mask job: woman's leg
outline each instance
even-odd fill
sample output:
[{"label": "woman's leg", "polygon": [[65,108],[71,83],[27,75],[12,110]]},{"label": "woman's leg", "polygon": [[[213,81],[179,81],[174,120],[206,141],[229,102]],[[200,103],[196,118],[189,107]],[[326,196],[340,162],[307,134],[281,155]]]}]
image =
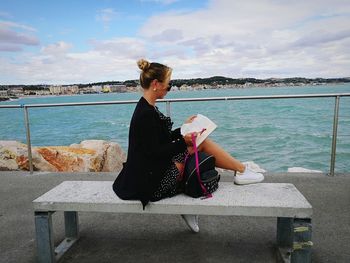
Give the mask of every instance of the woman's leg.
[{"label": "woman's leg", "polygon": [[233,157],[217,144],[208,138],[203,141],[199,147],[198,147],[200,151],[203,151],[214,156],[216,160],[216,166],[220,168],[236,171],[243,173],[245,169],[245,165]]},{"label": "woman's leg", "polygon": [[[199,232],[198,220],[198,215],[181,215],[181,216],[186,223],[188,227],[189,227],[192,232],[197,233]],[[175,165],[181,174],[184,168],[184,164],[183,163],[175,162]]]},{"label": "woman's leg", "polygon": [[[246,169],[246,166],[239,161],[233,157],[217,144],[209,139],[205,139],[198,148],[199,151],[202,151],[214,156],[216,161],[215,166],[221,168],[240,172],[239,176],[234,176],[234,180],[235,184],[239,184],[240,185],[256,183],[260,182],[264,180],[263,174],[255,172],[249,169],[250,168]],[[192,147],[188,147],[188,152],[191,154],[195,153]],[[176,165],[179,170],[182,168],[180,165]]]}]

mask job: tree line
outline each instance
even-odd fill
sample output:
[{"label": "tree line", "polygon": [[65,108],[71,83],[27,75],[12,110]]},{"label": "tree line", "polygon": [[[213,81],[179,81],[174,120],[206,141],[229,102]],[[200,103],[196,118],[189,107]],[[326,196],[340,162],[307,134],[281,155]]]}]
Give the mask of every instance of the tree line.
[{"label": "tree line", "polygon": [[[196,85],[205,85],[209,86],[226,85],[243,85],[248,83],[257,84],[285,84],[287,85],[291,83],[297,84],[304,83],[302,84],[320,83],[318,84],[325,83],[325,84],[332,83],[350,83],[350,78],[304,78],[300,77],[284,78],[270,78],[266,79],[248,78],[231,78],[220,76],[212,76],[214,77],[204,78],[182,79],[175,79],[171,81],[171,84],[179,87],[183,85],[191,86]],[[70,86],[74,85],[79,87],[77,88],[85,88],[93,86],[118,85],[124,85],[128,87],[135,87],[139,84],[139,80],[126,80],[124,81],[110,81],[90,83],[81,84],[77,84],[63,85],[61,86]],[[26,90],[42,90],[49,89],[51,85],[43,84],[38,85],[0,85],[0,90],[15,88],[22,88],[24,92]]]}]

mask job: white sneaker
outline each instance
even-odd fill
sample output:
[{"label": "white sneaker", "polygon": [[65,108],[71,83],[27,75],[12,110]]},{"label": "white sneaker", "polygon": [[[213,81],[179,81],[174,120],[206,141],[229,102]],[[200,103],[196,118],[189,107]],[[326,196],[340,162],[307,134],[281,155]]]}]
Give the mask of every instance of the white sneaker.
[{"label": "white sneaker", "polygon": [[198,215],[181,215],[181,216],[184,220],[189,228],[190,228],[192,232],[197,233],[199,232],[198,219]]},{"label": "white sneaker", "polygon": [[245,168],[245,171],[242,173],[238,173],[237,171],[237,175],[234,176],[234,183],[240,185],[250,184],[262,182],[264,180],[264,176],[263,174],[252,171],[247,165]]}]

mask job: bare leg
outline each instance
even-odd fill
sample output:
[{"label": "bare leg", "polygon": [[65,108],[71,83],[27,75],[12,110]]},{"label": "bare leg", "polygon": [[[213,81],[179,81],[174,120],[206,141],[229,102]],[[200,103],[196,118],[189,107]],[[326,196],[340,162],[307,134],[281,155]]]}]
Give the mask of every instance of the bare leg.
[{"label": "bare leg", "polygon": [[[214,156],[216,160],[216,166],[220,168],[236,171],[240,172],[244,172],[245,168],[244,164],[243,164],[239,161],[233,157],[217,144],[211,140],[207,138],[201,144],[198,148],[200,148],[197,150],[205,152]],[[184,164],[176,162],[175,163],[179,171],[183,171]],[[194,151],[192,147],[188,147],[188,152],[193,155]]]},{"label": "bare leg", "polygon": [[[236,184],[243,185],[255,183],[258,183],[264,180],[263,174],[252,171],[250,169],[246,169],[245,165],[233,157],[217,144],[209,139],[205,139],[198,148],[198,150],[214,156],[216,161],[215,163],[216,167],[240,172],[239,176],[234,176],[234,183]],[[183,164],[176,163],[177,168],[181,171],[183,170]],[[188,152],[193,155],[194,152],[193,147],[188,147]]]},{"label": "bare leg", "polygon": [[205,152],[214,156],[216,160],[216,166],[220,168],[236,171],[240,172],[244,172],[245,168],[244,164],[243,164],[239,161],[233,157],[217,144],[208,138],[203,141],[199,147],[199,150]]}]

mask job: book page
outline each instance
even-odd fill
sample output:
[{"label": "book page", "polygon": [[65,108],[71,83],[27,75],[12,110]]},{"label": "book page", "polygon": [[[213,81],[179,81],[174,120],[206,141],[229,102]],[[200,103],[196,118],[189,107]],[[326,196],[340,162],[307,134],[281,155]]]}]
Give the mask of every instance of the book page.
[{"label": "book page", "polygon": [[191,133],[195,132],[199,133],[196,140],[196,145],[199,146],[204,140],[204,139],[208,137],[210,133],[214,131],[216,128],[218,126],[207,117],[201,114],[197,114],[196,118],[190,123],[184,124],[181,127],[181,133],[183,136],[189,133]]}]

